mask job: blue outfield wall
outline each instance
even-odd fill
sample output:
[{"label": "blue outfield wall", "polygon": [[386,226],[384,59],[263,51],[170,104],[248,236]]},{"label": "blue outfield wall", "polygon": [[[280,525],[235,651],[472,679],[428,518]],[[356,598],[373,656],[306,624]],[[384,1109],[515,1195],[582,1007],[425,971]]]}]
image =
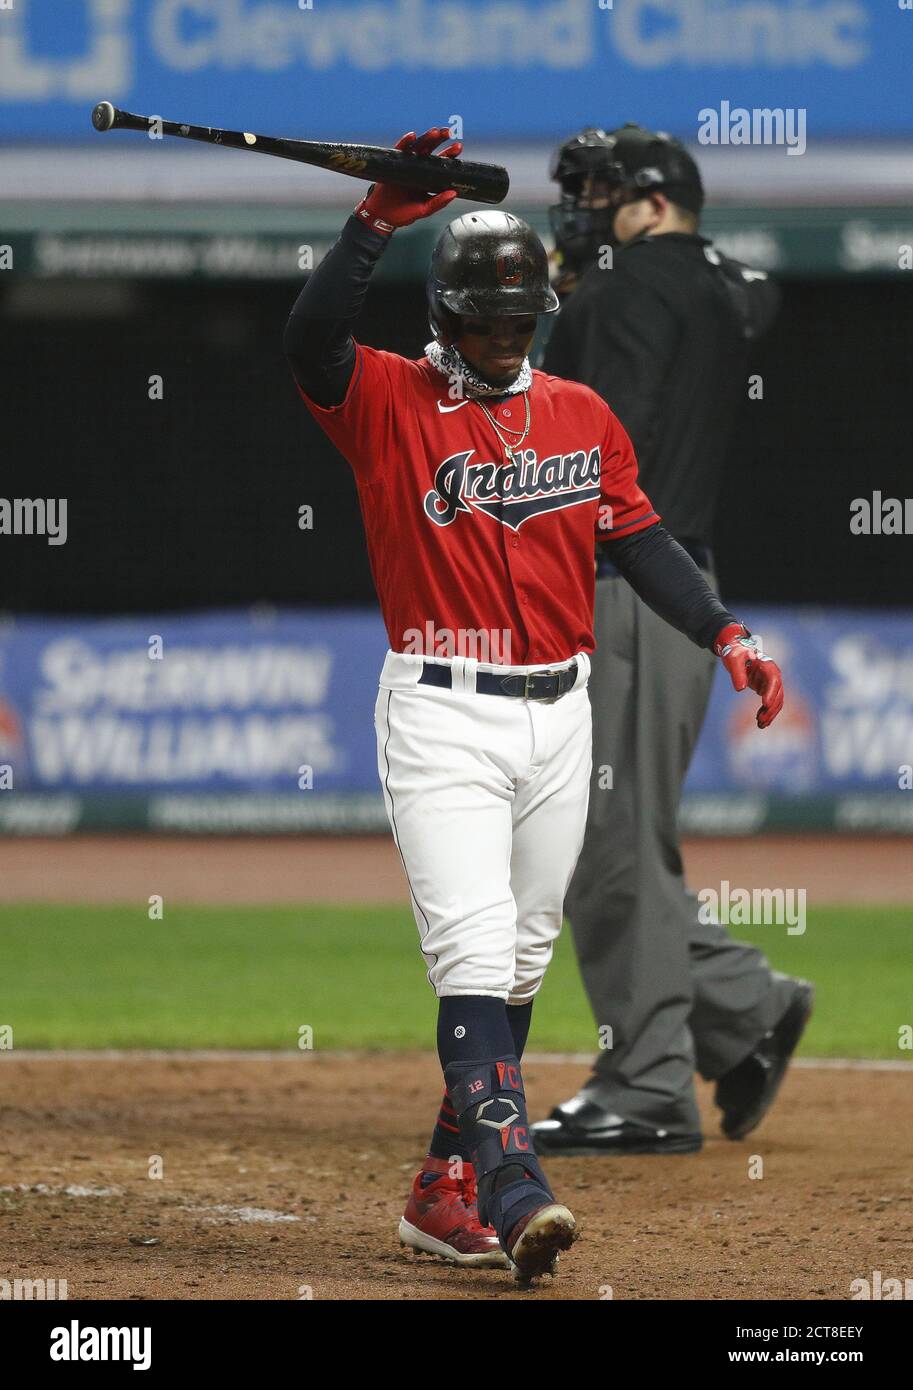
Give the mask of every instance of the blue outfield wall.
[{"label": "blue outfield wall", "polygon": [[[386,826],[377,778],[373,718],[377,677],[387,643],[375,611],[252,611],[124,619],[15,621],[0,628],[0,833],[130,828],[190,831],[381,830]],[[700,833],[745,833],[784,826],[913,831],[913,613],[862,613],[761,608],[744,615],[784,668],[788,701],[775,726],[761,733],[755,726],[756,697],[735,695],[720,672],[687,785],[685,827]]]},{"label": "blue outfield wall", "polygon": [[133,110],[201,123],[316,138],[388,141],[417,123],[461,115],[471,139],[557,138],[584,124],[616,124],[645,109],[653,125],[694,138],[700,110],[727,100],[735,107],[807,109],[809,139],[913,134],[913,108],[907,99],[913,38],[913,15],[906,0],[463,0],[458,6],[428,0],[95,0],[15,0],[0,7],[0,130],[3,139],[90,139],[89,110],[102,97]]}]

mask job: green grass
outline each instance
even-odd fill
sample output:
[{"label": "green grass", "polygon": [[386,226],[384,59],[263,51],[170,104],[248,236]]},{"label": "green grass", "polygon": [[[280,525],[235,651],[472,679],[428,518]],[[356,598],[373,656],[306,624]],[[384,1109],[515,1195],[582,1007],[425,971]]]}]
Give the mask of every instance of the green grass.
[{"label": "green grass", "polygon": [[[436,1004],[425,977],[414,925],[408,911],[387,907],[166,908],[163,921],[150,923],[143,908],[36,905],[0,906],[0,1025],[12,1024],[16,1048],[182,1047],[288,1048],[296,1046],[300,1025],[311,1025],[316,1049],[433,1047]],[[801,1051],[809,1055],[912,1058],[898,1047],[898,1028],[913,1023],[911,960],[913,909],[835,907],[810,910],[806,934],[790,937],[783,926],[734,931],[764,948],[775,967],[813,979],[818,987],[818,1006]],[[530,1045],[533,1049],[590,1050],[595,1044],[594,1030],[566,930],[536,1007]]]}]

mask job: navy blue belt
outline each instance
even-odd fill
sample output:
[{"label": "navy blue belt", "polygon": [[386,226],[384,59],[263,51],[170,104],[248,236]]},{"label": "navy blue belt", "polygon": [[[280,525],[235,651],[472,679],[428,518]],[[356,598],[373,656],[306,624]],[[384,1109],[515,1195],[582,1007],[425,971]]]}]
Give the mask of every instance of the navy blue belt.
[{"label": "navy blue belt", "polygon": [[[491,672],[477,671],[475,679],[476,692],[480,693],[536,700],[553,700],[561,697],[573,687],[577,680],[578,668],[576,661],[566,668],[558,671],[545,670],[525,674],[519,673],[501,677]],[[425,662],[418,683],[452,689],[452,668],[447,665]]]},{"label": "navy blue belt", "polygon": [[[699,542],[681,539],[676,536],[677,541],[700,569],[713,572],[714,568],[714,559],[712,550],[707,546]],[[597,546],[596,555],[596,578],[616,577],[622,573],[610,559],[611,543],[602,543]]]}]

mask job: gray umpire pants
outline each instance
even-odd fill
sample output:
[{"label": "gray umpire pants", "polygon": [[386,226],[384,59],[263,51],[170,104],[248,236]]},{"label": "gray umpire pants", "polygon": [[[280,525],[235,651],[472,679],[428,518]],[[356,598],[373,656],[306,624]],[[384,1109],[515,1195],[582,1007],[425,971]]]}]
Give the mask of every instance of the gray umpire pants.
[{"label": "gray umpire pants", "polygon": [[718,661],[655,615],[620,576],[596,581],[596,645],[589,688],[593,714],[593,774],[584,844],[565,903],[587,994],[598,1026],[609,1025],[585,1093],[623,1118],[685,1134],[701,1131],[694,1086],[695,1068],[707,1080],[715,1080],[741,1060],[783,1013],[793,995],[789,978],[773,971],[759,949],[731,940],[723,926],[699,922],[697,898],[685,886],[677,825],[681,790],[705,714]]}]

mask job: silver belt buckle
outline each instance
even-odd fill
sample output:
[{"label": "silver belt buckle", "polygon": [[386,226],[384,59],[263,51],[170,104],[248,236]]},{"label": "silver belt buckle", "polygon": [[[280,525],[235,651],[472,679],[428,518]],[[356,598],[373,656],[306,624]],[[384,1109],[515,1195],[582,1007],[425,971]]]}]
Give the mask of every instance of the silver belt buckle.
[{"label": "silver belt buckle", "polygon": [[547,669],[527,674],[524,690],[524,698],[530,698],[530,682],[536,678],[543,678],[555,684],[555,691],[540,697],[542,701],[554,702],[561,698],[560,681],[562,673],[551,669]]}]

